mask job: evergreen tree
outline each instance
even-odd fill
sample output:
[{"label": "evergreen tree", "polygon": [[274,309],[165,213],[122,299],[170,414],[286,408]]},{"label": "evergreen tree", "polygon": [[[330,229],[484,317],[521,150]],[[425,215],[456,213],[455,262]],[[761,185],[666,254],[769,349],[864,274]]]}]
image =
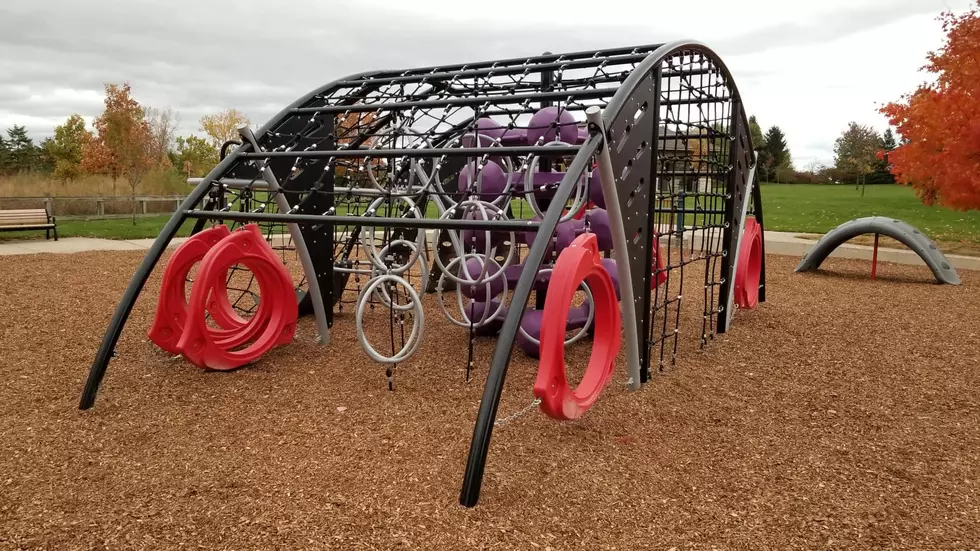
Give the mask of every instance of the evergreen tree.
[{"label": "evergreen tree", "polygon": [[764,136],[764,146],[758,151],[759,157],[759,169],[762,173],[763,181],[779,181],[780,177],[792,169],[790,153],[787,144],[785,135],[779,127],[774,125],[768,129]]},{"label": "evergreen tree", "polygon": [[37,151],[33,142],[28,136],[24,126],[15,125],[6,131],[8,136],[6,141],[7,157],[7,172],[13,172],[13,173],[32,170],[35,166],[37,158]]},{"label": "evergreen tree", "polygon": [[881,184],[895,184],[896,180],[890,169],[890,164],[888,160],[888,154],[898,147],[893,131],[889,127],[884,133],[880,141],[880,149],[884,154],[874,164],[872,173],[867,178],[867,183],[872,185]]},{"label": "evergreen tree", "polygon": [[11,172],[9,165],[10,163],[10,156],[9,147],[2,135],[0,135],[0,175],[5,175]]}]

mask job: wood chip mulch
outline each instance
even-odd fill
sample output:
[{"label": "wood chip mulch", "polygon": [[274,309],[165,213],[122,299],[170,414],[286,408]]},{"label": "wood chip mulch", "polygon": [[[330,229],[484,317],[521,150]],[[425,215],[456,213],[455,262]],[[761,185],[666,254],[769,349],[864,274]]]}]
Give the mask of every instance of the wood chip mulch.
[{"label": "wood chip mulch", "polygon": [[[980,546],[980,274],[961,271],[962,287],[936,285],[925,266],[882,265],[872,283],[867,261],[829,259],[817,274],[793,274],[798,258],[769,256],[769,302],[754,311],[739,311],[732,330],[697,352],[700,304],[682,323],[680,356],[640,392],[628,392],[618,377],[583,420],[560,425],[534,410],[495,431],[480,505],[468,510],[457,504],[463,469],[493,340],[477,341],[474,380],[465,383],[466,331],[446,323],[428,295],[426,339],[418,355],[396,369],[396,391],[388,392],[383,367],[370,361],[356,343],[351,310],[340,314],[330,346],[313,344],[313,321],[303,319],[294,343],[272,352],[256,364],[230,373],[204,372],[159,350],[145,339],[162,273],[158,266],[123,335],[94,409],[78,411],[78,395],[107,324],[142,251],[0,257],[0,549],[623,549],[963,549]],[[515,413],[529,403],[537,364],[516,351],[499,414]],[[697,295],[704,275],[689,271],[689,295]],[[589,354],[586,341],[568,352],[573,364]]]}]

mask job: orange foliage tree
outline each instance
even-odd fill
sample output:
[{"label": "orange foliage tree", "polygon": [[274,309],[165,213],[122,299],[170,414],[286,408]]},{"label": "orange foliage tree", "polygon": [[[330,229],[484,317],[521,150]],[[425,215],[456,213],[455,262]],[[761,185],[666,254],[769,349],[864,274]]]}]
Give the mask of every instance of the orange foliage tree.
[{"label": "orange foliage tree", "polygon": [[901,101],[886,104],[881,110],[903,138],[903,143],[887,156],[898,183],[912,186],[921,200],[927,205],[938,204],[959,210],[980,209],[980,16],[978,0],[977,6],[960,16],[946,11],[939,18],[946,36],[946,42],[937,52],[929,52],[924,70],[937,76],[934,82],[922,84],[913,92],[902,97]]},{"label": "orange foliage tree", "polygon": [[82,163],[84,169],[90,172],[108,173],[113,179],[113,185],[119,176],[125,177],[130,186],[133,203],[133,223],[136,224],[136,189],[147,172],[160,164],[159,148],[144,109],[131,95],[131,87],[127,82],[122,85],[106,84],[105,110],[93,123],[97,134],[85,144]]},{"label": "orange foliage tree", "polygon": [[[353,112],[346,115],[338,115],[334,122],[334,134],[337,146],[352,146],[357,139],[363,136],[376,118],[376,113],[370,112]],[[358,182],[358,171],[364,159],[340,157],[336,162],[335,174],[339,177],[354,180],[351,184],[358,185],[364,182]],[[372,136],[361,143],[357,147],[368,147],[376,139]],[[382,163],[381,159],[373,158],[369,163],[373,169],[379,167]]]}]

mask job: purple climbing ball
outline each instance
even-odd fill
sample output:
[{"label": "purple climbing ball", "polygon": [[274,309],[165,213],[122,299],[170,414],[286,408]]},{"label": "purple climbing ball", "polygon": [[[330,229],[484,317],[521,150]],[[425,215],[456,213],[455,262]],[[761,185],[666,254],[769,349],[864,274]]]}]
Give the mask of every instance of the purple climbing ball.
[{"label": "purple climbing ball", "polygon": [[491,160],[481,169],[476,161],[469,161],[460,172],[458,180],[458,190],[466,195],[475,194],[483,201],[492,201],[500,197],[506,189],[508,175],[498,163]]},{"label": "purple climbing ball", "polygon": [[[580,232],[583,222],[577,221],[573,219],[558,224],[554,236],[554,241],[549,235],[549,241],[546,253],[545,261],[549,263],[552,259],[552,252],[556,255],[569,246],[574,240]],[[530,246],[540,234],[536,232],[525,231],[523,232],[516,232],[515,236],[518,241]],[[530,221],[540,222],[541,218],[535,215]]]},{"label": "purple climbing ball", "polygon": [[600,208],[606,208],[606,204],[601,184],[598,176],[599,172],[596,168],[592,173],[589,184],[589,200],[596,206]]},{"label": "purple climbing ball", "polygon": [[[509,239],[510,233],[506,231],[468,230],[463,230],[460,232],[461,244],[465,252],[476,252],[484,254],[488,252],[488,232],[489,234],[489,247],[497,246],[497,252],[503,251],[506,253],[508,245],[503,244]],[[497,212],[491,208],[487,208],[485,213],[476,206],[470,206],[466,207],[461,207],[467,209],[463,216],[463,220],[484,220],[488,219],[493,220],[497,219]]]},{"label": "purple climbing ball", "polygon": [[529,146],[537,145],[539,139],[543,137],[543,143],[548,143],[557,140],[568,143],[576,143],[578,136],[578,128],[574,117],[569,111],[555,107],[545,107],[535,113],[528,124],[527,138]]},{"label": "purple climbing ball", "polygon": [[[476,324],[482,321],[483,325],[474,328],[474,333],[478,336],[492,336],[499,332],[508,309],[506,305],[501,307],[499,299],[494,299],[489,302],[471,301],[466,309],[467,318],[471,320]],[[489,308],[489,312],[484,312]]]},{"label": "purple climbing ball", "polygon": [[481,302],[485,302],[501,294],[504,288],[504,276],[502,275],[489,282],[485,281],[499,271],[499,267],[491,262],[487,267],[487,274],[481,278],[484,262],[482,258],[471,257],[465,262],[464,267],[457,276],[461,279],[466,280],[472,279],[482,281],[478,283],[459,283],[460,292],[466,297]]},{"label": "purple climbing ball", "polygon": [[611,251],[613,248],[613,242],[608,212],[604,209],[598,208],[588,210],[582,220],[587,221],[591,233],[596,234],[598,248],[602,251]]},{"label": "purple climbing ball", "polygon": [[[487,147],[491,146],[492,140],[499,140],[504,134],[506,130],[501,124],[494,120],[486,117],[477,119],[475,128],[467,128],[461,138],[461,145],[464,147]],[[479,142],[475,134],[485,136],[492,139],[479,138]]]}]

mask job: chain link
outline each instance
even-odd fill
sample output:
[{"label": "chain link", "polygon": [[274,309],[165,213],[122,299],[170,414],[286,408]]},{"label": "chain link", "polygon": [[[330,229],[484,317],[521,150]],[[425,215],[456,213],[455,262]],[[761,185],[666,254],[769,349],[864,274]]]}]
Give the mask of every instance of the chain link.
[{"label": "chain link", "polygon": [[529,405],[513,414],[503,418],[499,418],[494,421],[494,426],[503,426],[519,418],[535,408],[541,403],[541,398],[535,398]]}]

